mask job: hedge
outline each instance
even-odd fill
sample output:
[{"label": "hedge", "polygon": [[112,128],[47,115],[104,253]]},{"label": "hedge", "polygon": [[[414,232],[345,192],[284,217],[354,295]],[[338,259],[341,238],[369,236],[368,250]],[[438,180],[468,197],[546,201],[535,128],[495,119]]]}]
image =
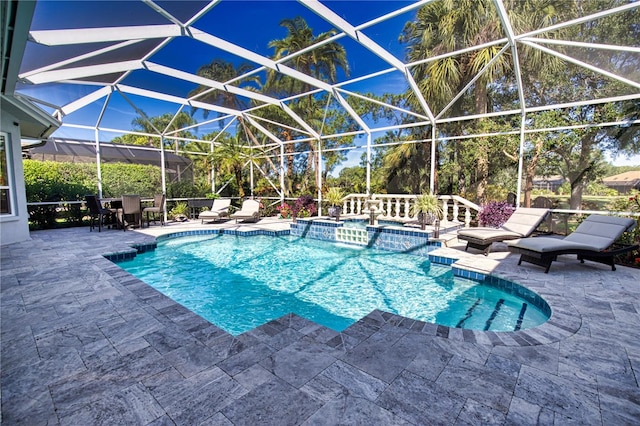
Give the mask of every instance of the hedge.
[{"label": "hedge", "polygon": [[[97,171],[94,163],[69,163],[49,161],[41,161],[25,159],[23,162],[27,202],[47,202],[84,200],[84,195],[97,193]],[[161,172],[158,166],[117,163],[106,163],[101,166],[102,175],[103,197],[118,197],[123,194],[138,194],[144,197],[151,197],[161,189]],[[30,220],[34,228],[49,228],[56,227],[56,219],[58,206],[29,206]],[[83,212],[78,204],[69,204],[66,210],[67,225],[77,225],[82,223]]]}]

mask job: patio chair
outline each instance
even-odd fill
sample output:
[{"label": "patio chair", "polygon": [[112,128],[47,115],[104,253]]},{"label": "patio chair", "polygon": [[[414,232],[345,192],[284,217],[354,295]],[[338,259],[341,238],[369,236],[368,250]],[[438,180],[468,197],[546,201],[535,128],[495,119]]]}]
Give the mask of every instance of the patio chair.
[{"label": "patio chair", "polygon": [[127,216],[133,216],[133,221],[128,223],[136,224],[142,229],[142,213],[140,195],[122,195],[122,226],[124,231],[126,231],[127,225]]},{"label": "patio chair", "polygon": [[89,210],[90,220],[90,233],[94,229],[96,220],[97,220],[98,229],[100,233],[104,223],[104,217],[109,216],[113,217],[114,212],[109,209],[103,207],[101,202],[99,198],[95,195],[85,195],[85,204]]},{"label": "patio chair", "polygon": [[486,257],[490,251],[493,243],[522,238],[530,236],[541,223],[549,213],[549,209],[525,208],[517,208],[512,214],[506,222],[498,228],[481,227],[473,228],[469,228],[458,230],[458,240],[468,241],[464,251],[467,251],[469,247],[482,250]]},{"label": "patio chair", "polygon": [[155,218],[156,214],[160,214],[160,222],[161,226],[164,226],[164,214],[165,194],[156,194],[154,197],[153,207],[147,207],[142,210],[142,215],[146,214],[147,222],[147,226],[150,226],[150,219],[149,214],[151,214],[155,225]]},{"label": "patio chair", "polygon": [[609,265],[615,272],[614,256],[638,249],[639,245],[614,245],[615,241],[626,231],[633,229],[636,224],[635,219],[598,215],[593,214],[586,219],[572,233],[561,239],[550,237],[542,237],[526,238],[507,242],[508,247],[511,252],[520,253],[519,266],[523,261],[544,267],[547,274],[552,263],[559,255],[570,254],[576,254],[581,263],[588,260]]},{"label": "patio chair", "polygon": [[259,213],[260,203],[255,200],[245,200],[242,205],[240,210],[230,215],[231,218],[236,219],[236,224],[240,218],[246,221],[250,221],[257,222],[260,217],[260,211]]},{"label": "patio chair", "polygon": [[200,223],[204,224],[205,221],[215,221],[220,219],[229,215],[229,208],[231,203],[231,199],[225,199],[222,198],[214,200],[210,210],[204,211],[199,214],[198,218],[203,222]]}]

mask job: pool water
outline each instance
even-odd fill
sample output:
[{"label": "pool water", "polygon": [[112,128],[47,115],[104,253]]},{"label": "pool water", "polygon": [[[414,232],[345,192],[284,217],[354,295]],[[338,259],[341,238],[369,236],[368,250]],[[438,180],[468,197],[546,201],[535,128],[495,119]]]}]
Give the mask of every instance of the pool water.
[{"label": "pool water", "polygon": [[177,302],[233,335],[238,335],[291,312],[337,331],[341,331],[376,309],[423,321],[461,328],[502,331],[531,328],[549,319],[540,309],[515,296],[488,285],[464,278],[454,277],[450,267],[439,265],[417,256],[293,237],[215,235],[174,238],[159,242],[156,250],[139,254],[132,260],[120,262],[120,266]]}]

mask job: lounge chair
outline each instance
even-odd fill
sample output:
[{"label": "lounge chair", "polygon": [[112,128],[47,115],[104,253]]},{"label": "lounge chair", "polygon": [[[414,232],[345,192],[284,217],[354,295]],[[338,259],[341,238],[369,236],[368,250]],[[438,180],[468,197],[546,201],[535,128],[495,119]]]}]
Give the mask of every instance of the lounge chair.
[{"label": "lounge chair", "polygon": [[491,245],[495,242],[524,238],[530,236],[546,217],[549,213],[549,209],[527,208],[518,208],[503,225],[498,228],[479,227],[475,228],[467,228],[459,230],[457,236],[459,240],[468,241],[464,251],[467,251],[469,247],[482,250],[485,256],[491,251]]},{"label": "lounge chair", "polygon": [[260,203],[255,200],[245,200],[242,205],[240,210],[230,215],[231,218],[236,219],[236,224],[239,219],[247,221],[257,222],[260,217],[259,207],[260,209]]},{"label": "lounge chair", "polygon": [[520,254],[519,266],[523,261],[545,267],[545,273],[548,273],[551,264],[559,255],[568,254],[576,254],[581,263],[588,260],[609,265],[615,271],[614,257],[625,252],[638,249],[638,245],[614,246],[615,241],[626,231],[633,229],[636,223],[634,219],[599,215],[590,215],[569,235],[561,239],[550,237],[540,237],[526,238],[507,242],[508,247],[511,252]]},{"label": "lounge chair", "polygon": [[151,213],[153,217],[154,225],[155,223],[155,215],[158,214],[160,215],[160,220],[161,226],[164,226],[164,214],[165,194],[156,194],[154,197],[153,207],[145,207],[142,211],[142,215],[146,214],[147,222],[147,226],[150,226],[150,219],[149,214]]},{"label": "lounge chair", "polygon": [[215,221],[220,219],[229,215],[229,209],[231,201],[230,199],[225,199],[222,198],[214,200],[210,210],[201,212],[198,217],[203,225],[205,221]]}]

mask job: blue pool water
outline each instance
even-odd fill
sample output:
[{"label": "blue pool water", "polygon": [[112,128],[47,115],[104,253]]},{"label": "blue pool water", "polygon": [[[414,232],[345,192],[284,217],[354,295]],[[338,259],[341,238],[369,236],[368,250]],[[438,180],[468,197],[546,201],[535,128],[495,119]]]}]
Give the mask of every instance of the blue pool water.
[{"label": "blue pool water", "polygon": [[454,327],[502,331],[531,328],[549,319],[542,311],[526,301],[492,286],[453,276],[451,268],[433,263],[422,257],[293,237],[215,235],[174,238],[159,242],[156,250],[139,254],[132,260],[121,262],[120,266],[174,300],[233,335],[237,335],[291,312],[338,331],[343,330],[375,309],[382,310],[415,319]]}]

